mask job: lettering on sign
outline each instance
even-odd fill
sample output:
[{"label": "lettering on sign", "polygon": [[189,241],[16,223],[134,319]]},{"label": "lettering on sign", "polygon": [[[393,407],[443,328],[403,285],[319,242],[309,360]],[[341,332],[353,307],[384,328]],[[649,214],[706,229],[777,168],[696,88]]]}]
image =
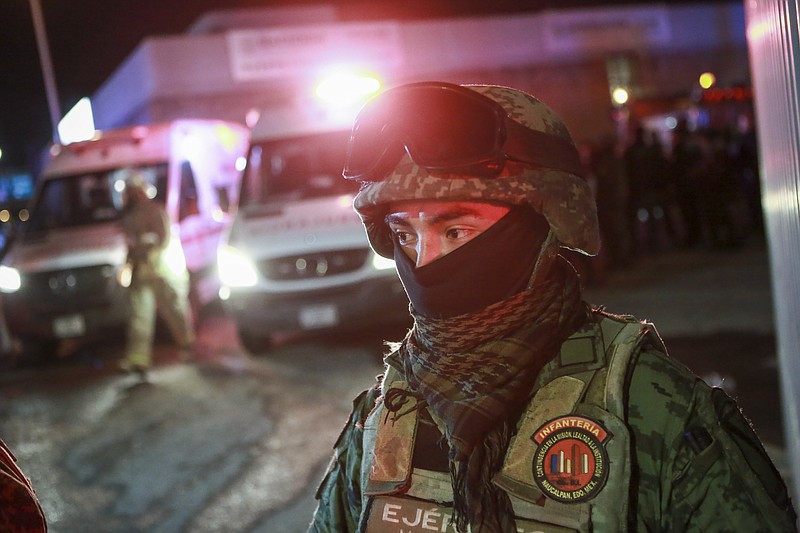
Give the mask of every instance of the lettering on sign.
[{"label": "lettering on sign", "polygon": [[290,77],[314,71],[332,64],[356,64],[363,68],[378,64],[389,68],[401,65],[403,61],[402,44],[398,24],[391,22],[375,23],[345,23],[341,24],[234,30],[226,34],[232,77],[237,81],[269,80],[282,77]]}]

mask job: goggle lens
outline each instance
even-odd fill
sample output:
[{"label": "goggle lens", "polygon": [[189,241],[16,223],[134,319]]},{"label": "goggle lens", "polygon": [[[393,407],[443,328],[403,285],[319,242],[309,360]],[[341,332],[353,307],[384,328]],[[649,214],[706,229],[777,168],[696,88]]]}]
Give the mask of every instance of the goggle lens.
[{"label": "goggle lens", "polygon": [[501,122],[497,110],[480,101],[481,96],[475,92],[476,99],[462,93],[462,87],[456,94],[450,87],[406,86],[389,91],[366,106],[356,120],[351,140],[344,174],[347,178],[376,180],[375,174],[390,171],[406,150],[418,165],[431,169],[440,168],[455,168],[476,163],[482,159],[492,157],[497,151],[497,137]]},{"label": "goggle lens", "polygon": [[423,82],[390,89],[366,104],[356,119],[349,144],[347,158],[343,174],[346,178],[364,181],[379,181],[388,176],[406,151],[418,166],[431,170],[463,171],[470,175],[489,176],[499,174],[507,158],[579,173],[577,153],[572,144],[557,137],[528,129],[512,120],[498,103],[470,89],[452,84]]}]

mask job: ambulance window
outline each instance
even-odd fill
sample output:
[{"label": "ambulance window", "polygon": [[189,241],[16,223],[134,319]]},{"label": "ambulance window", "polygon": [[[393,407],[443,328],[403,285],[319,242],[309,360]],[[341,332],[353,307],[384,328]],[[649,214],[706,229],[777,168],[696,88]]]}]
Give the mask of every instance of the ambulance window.
[{"label": "ambulance window", "polygon": [[57,179],[45,183],[41,193],[39,195],[37,203],[34,207],[32,214],[26,227],[26,231],[45,231],[65,226],[64,223],[69,218],[73,201],[69,194],[70,188],[66,179]]},{"label": "ambulance window", "polygon": [[81,226],[117,220],[121,217],[121,202],[117,201],[118,192],[114,190],[114,182],[113,171],[100,171],[50,179],[45,182],[32,212],[31,217],[26,227],[26,231],[44,231],[70,227]]},{"label": "ambulance window", "polygon": [[82,210],[88,217],[90,221],[103,221],[116,219],[119,215],[119,210],[115,205],[112,195],[112,187],[107,178],[103,176],[104,179],[97,179],[91,180],[81,188],[81,205],[86,207]]},{"label": "ambulance window", "polygon": [[167,189],[169,168],[167,163],[163,163],[154,166],[153,168],[155,175],[154,180],[154,184],[156,187],[156,200],[163,205],[166,205]]},{"label": "ambulance window", "polygon": [[264,203],[264,199],[262,199],[262,190],[263,180],[261,176],[262,154],[262,147],[258,145],[253,145],[249,152],[241,186],[240,195],[240,201],[243,206],[254,205],[258,205]]},{"label": "ambulance window", "polygon": [[222,186],[217,186],[216,189],[218,204],[219,207],[222,212],[227,213],[230,211],[230,196],[229,192],[227,188]]},{"label": "ambulance window", "polygon": [[278,202],[344,194],[357,192],[357,184],[341,178],[349,132],[335,132],[304,137],[267,141],[252,148],[245,177],[247,182],[243,190],[242,204]]},{"label": "ambulance window", "polygon": [[168,173],[169,168],[167,163],[155,163],[155,164],[124,167],[109,170],[108,177],[112,185],[113,193],[112,191],[113,203],[117,209],[123,209],[123,197],[122,192],[125,186],[117,182],[126,180],[133,174],[138,175],[151,185],[152,189],[148,191],[148,196],[154,193],[153,199],[162,205],[166,204]]},{"label": "ambulance window", "polygon": [[195,176],[193,170],[189,161],[184,161],[181,165],[181,189],[179,213],[179,220],[182,220],[189,216],[199,214],[198,194]]}]

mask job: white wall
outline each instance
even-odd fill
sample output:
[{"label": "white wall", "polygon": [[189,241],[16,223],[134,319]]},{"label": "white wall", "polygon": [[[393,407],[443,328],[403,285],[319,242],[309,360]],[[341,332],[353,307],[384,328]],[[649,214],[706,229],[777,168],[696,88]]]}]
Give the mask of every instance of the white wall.
[{"label": "white wall", "polygon": [[[248,107],[262,108],[310,92],[310,79],[331,60],[358,62],[380,76],[387,85],[426,79],[439,79],[443,81],[511,84],[502,74],[546,72],[547,76],[568,77],[550,100],[533,90],[567,120],[571,118],[564,94],[569,93],[569,106],[600,109],[610,105],[605,68],[588,67],[587,76],[599,79],[599,106],[585,79],[577,75],[581,65],[604,64],[605,58],[619,54],[627,56],[644,71],[637,75],[644,98],[686,92],[703,68],[715,69],[721,83],[747,83],[749,74],[744,55],[744,12],[739,4],[705,2],[675,7],[654,2],[641,5],[544,11],[511,16],[463,17],[407,21],[375,21],[365,25],[386,30],[371,45],[320,51],[319,42],[342,42],[341,35],[364,23],[332,22],[327,16],[314,25],[273,23],[261,28],[219,27],[226,23],[237,24],[238,17],[216,17],[215,33],[194,33],[146,38],[92,97],[96,125],[99,129],[176,117],[162,115],[170,112],[192,117],[219,118],[242,121]],[[262,67],[247,77],[238,76],[235,66],[247,59]],[[234,46],[247,36],[249,46]],[[518,88],[529,91],[528,84],[515,84]],[[726,50],[734,60],[723,60]],[[674,73],[685,62],[681,76]],[[645,67],[642,56],[651,58]],[[536,85],[548,84],[537,79]]]}]

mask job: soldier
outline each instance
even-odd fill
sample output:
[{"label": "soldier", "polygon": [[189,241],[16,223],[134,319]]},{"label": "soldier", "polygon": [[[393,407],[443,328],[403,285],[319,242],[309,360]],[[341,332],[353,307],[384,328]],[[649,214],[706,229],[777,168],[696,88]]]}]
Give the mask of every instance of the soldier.
[{"label": "soldier", "polygon": [[463,86],[426,82],[392,88],[365,105],[354,123],[344,175],[362,182],[355,204],[375,252],[394,259],[411,304],[414,326],[386,357],[385,371],[378,383],[358,397],[317,494],[319,501],[310,532],[395,532],[452,531],[477,533],[553,531],[795,531],[795,514],[784,483],[733,400],[720,389],[711,388],[668,354],[652,324],[604,312],[583,302],[577,273],[558,251],[562,246],[591,255],[598,253],[599,241],[594,202],[589,187],[580,177],[579,157],[565,125],[545,104],[518,90],[495,86]]},{"label": "soldier", "polygon": [[170,221],[164,208],[150,197],[148,190],[155,188],[140,174],[132,173],[125,181],[123,225],[125,229],[128,245],[128,263],[131,269],[129,293],[130,297],[131,313],[124,359],[119,364],[123,370],[137,372],[144,380],[152,361],[152,351],[157,311],[161,313],[181,351],[182,357],[186,357],[194,341],[194,332],[188,298],[188,274],[180,242],[176,239],[171,239]]}]

